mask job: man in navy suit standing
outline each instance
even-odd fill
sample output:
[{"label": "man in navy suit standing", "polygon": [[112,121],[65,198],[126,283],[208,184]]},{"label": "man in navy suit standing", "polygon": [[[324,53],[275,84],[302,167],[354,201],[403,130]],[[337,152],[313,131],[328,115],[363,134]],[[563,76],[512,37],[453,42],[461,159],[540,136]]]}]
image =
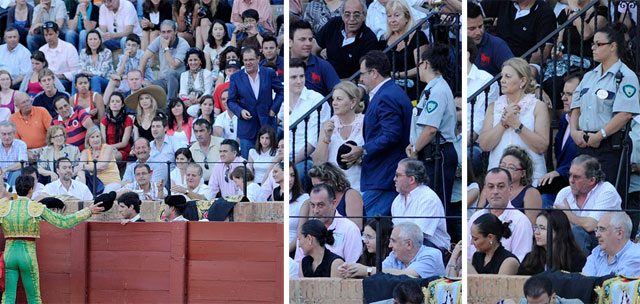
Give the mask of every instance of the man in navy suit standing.
[{"label": "man in navy suit standing", "polygon": [[[230,110],[239,117],[237,135],[240,140],[241,153],[243,158],[248,159],[249,150],[255,146],[257,133],[263,125],[269,125],[277,129],[276,120],[276,116],[282,104],[284,88],[282,83],[279,79],[276,72],[272,69],[259,66],[259,54],[258,50],[252,47],[246,47],[242,49],[242,56],[245,66],[244,70],[233,74],[230,79],[230,83],[228,95],[228,105]],[[272,89],[276,93],[275,98],[272,98]]]},{"label": "man in navy suit standing", "polygon": [[362,159],[361,189],[363,196],[365,212],[366,216],[385,215],[390,215],[390,209],[393,201],[397,195],[395,188],[395,180],[405,178],[407,176],[395,176],[395,170],[400,160],[406,157],[404,149],[409,143],[412,104],[405,92],[390,79],[391,67],[386,55],[382,51],[375,50],[369,52],[360,59],[360,81],[364,84],[369,95],[370,102],[366,110],[364,120],[364,136],[365,144],[361,146],[352,146],[352,151],[342,156],[346,163],[352,163]]}]

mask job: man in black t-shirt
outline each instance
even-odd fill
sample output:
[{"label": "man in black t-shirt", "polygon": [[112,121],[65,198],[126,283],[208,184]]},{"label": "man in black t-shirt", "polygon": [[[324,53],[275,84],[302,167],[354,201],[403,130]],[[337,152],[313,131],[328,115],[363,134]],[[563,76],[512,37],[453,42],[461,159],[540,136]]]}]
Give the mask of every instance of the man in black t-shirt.
[{"label": "man in black t-shirt", "polygon": [[329,20],[318,33],[316,39],[316,44],[313,49],[314,54],[326,59],[334,68],[341,79],[347,78],[359,70],[359,59],[367,52],[377,48],[377,39],[374,33],[365,25],[366,13],[363,3],[359,0],[347,0],[344,5],[341,17],[335,17]]},{"label": "man in black t-shirt", "polygon": [[[520,57],[528,50],[550,33],[556,29],[556,19],[553,11],[549,4],[542,0],[517,0],[513,2],[507,2],[499,0],[487,0],[482,2],[482,7],[487,17],[498,17],[498,23],[497,25],[498,29],[497,35],[507,42],[515,57]],[[538,50],[532,54],[528,61],[535,64],[540,64],[540,51]],[[545,45],[543,58],[546,60],[549,56],[551,51],[553,41],[551,40]]]}]

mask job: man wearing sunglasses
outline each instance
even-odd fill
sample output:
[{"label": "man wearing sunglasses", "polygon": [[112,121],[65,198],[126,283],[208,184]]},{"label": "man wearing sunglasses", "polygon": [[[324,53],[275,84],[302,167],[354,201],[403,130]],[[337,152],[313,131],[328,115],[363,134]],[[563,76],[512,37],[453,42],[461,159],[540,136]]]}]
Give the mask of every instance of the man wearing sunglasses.
[{"label": "man wearing sunglasses", "polygon": [[48,63],[48,68],[51,70],[64,86],[68,93],[71,91],[71,82],[74,78],[75,74],[79,69],[79,58],[77,50],[73,45],[59,38],[59,34],[60,30],[58,24],[49,20],[42,26],[44,37],[46,44],[38,49],[43,52]]},{"label": "man wearing sunglasses", "polygon": [[217,163],[213,166],[209,182],[210,193],[208,197],[215,198],[220,193],[221,197],[228,197],[243,193],[240,188],[239,190],[229,174],[237,167],[242,166],[245,159],[239,156],[239,145],[237,141],[230,139],[226,139],[221,142],[219,152],[221,162]]}]

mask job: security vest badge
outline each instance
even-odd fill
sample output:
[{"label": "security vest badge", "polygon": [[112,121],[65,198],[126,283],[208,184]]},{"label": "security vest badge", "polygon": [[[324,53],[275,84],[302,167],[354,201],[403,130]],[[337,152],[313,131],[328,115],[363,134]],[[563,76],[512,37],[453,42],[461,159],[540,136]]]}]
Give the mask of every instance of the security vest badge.
[{"label": "security vest badge", "polygon": [[631,98],[635,94],[637,89],[634,86],[630,85],[626,85],[622,87],[622,90],[626,97]]},{"label": "security vest badge", "polygon": [[426,107],[427,113],[431,113],[437,108],[438,104],[436,101],[428,101],[426,105]]}]

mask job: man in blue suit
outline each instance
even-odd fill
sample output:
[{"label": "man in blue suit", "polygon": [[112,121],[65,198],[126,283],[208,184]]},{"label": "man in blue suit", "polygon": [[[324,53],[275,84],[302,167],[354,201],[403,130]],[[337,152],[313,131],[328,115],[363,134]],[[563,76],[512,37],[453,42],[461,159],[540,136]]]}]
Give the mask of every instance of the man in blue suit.
[{"label": "man in blue suit", "polygon": [[370,102],[366,110],[364,120],[364,146],[352,146],[352,151],[342,156],[346,163],[352,163],[362,158],[361,189],[363,197],[366,216],[385,215],[390,215],[390,209],[393,201],[397,194],[395,184],[395,179],[408,178],[404,176],[396,176],[395,171],[400,160],[406,157],[403,147],[407,147],[409,142],[412,105],[406,93],[390,79],[391,67],[386,55],[382,51],[375,50],[369,52],[360,59],[360,81],[364,84],[369,95]]},{"label": "man in blue suit", "polygon": [[565,82],[562,93],[563,109],[563,113],[559,121],[559,128],[554,140],[554,150],[557,166],[555,170],[548,173],[541,177],[538,183],[538,189],[542,195],[543,201],[543,208],[552,207],[557,193],[563,188],[569,185],[569,170],[572,161],[577,154],[577,146],[571,137],[569,124],[570,118],[570,110],[573,92],[581,81],[582,74],[578,72],[569,75],[565,78]]},{"label": "man in blue suit", "polygon": [[[243,158],[248,159],[248,154],[250,149],[255,146],[257,133],[263,125],[269,125],[277,129],[276,120],[276,116],[283,101],[283,94],[284,88],[275,71],[269,68],[259,67],[258,57],[259,51],[252,47],[245,47],[242,51],[242,55],[245,66],[244,70],[235,73],[231,76],[228,94],[228,105],[230,110],[239,117],[238,124],[237,135],[240,140],[241,153]],[[272,89],[276,93],[275,98],[272,98]]]}]

